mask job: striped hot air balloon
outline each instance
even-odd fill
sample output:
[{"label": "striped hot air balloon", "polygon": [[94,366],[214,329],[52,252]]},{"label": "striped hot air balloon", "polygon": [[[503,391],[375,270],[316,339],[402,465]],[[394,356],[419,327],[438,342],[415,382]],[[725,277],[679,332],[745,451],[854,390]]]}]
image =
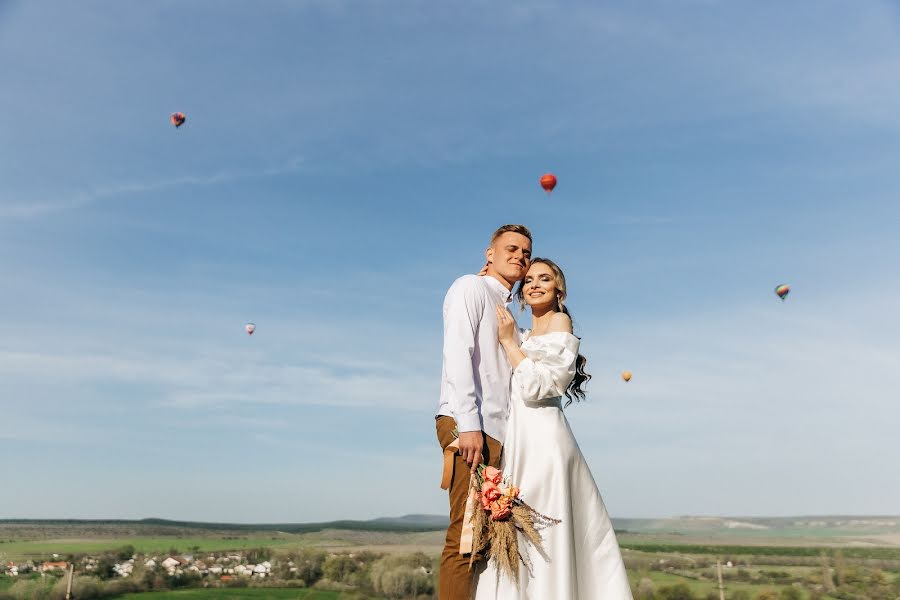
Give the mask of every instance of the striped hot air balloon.
[{"label": "striped hot air balloon", "polygon": [[781,284],[775,287],[775,291],[776,295],[783,301],[784,301],[790,292],[790,286],[786,284]]},{"label": "striped hot air balloon", "polygon": [[250,322],[245,325],[245,329],[248,335],[252,335],[254,332],[256,327],[254,323]]},{"label": "striped hot air balloon", "polygon": [[175,112],[170,116],[170,120],[173,125],[178,128],[185,123],[186,119],[184,113],[179,112]]}]

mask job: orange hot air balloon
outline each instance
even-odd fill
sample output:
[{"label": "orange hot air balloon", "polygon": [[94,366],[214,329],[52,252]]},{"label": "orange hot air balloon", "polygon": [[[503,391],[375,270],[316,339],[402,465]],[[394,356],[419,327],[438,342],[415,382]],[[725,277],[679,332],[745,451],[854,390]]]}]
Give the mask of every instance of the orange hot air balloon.
[{"label": "orange hot air balloon", "polygon": [[557,180],[556,176],[551,173],[546,173],[541,177],[540,182],[541,186],[549,195],[557,185]]},{"label": "orange hot air balloon", "polygon": [[171,115],[170,120],[173,125],[178,128],[185,123],[186,119],[185,114],[180,112],[176,112]]},{"label": "orange hot air balloon", "polygon": [[626,383],[630,381],[632,377],[632,373],[631,372],[626,370],[627,371],[623,371],[621,376],[622,378]]}]

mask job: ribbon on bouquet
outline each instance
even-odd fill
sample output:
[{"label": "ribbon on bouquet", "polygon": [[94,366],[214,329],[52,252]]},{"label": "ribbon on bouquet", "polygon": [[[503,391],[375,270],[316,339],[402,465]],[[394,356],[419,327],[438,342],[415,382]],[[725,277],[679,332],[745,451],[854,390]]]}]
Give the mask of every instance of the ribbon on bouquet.
[{"label": "ribbon on bouquet", "polygon": [[459,439],[457,438],[445,447],[443,454],[443,468],[441,484],[441,488],[445,490],[449,489],[452,479],[454,468],[454,458],[459,449]]},{"label": "ribbon on bouquet", "polygon": [[[460,541],[459,554],[469,554],[472,552],[474,529],[472,525],[472,521],[476,507],[476,500],[471,481],[476,476],[472,475],[469,484]],[[455,455],[459,452],[459,439],[457,438],[444,448],[443,467],[441,489],[448,490],[451,484],[453,475]]]},{"label": "ribbon on bouquet", "polygon": [[459,554],[470,554],[473,550],[473,546],[474,528],[472,524],[475,512],[477,502],[475,492],[472,488],[471,480],[476,476],[472,475],[470,481],[469,489],[468,491],[461,533]]}]

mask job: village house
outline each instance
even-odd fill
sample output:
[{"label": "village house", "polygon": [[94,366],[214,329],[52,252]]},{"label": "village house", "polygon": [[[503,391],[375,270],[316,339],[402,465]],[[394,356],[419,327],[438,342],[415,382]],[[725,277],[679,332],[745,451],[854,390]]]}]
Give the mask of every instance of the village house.
[{"label": "village house", "polygon": [[161,564],[167,571],[171,575],[179,575],[183,574],[185,568],[189,566],[189,561],[181,557],[174,557],[170,556],[163,560]]},{"label": "village house", "polygon": [[85,571],[94,572],[97,568],[98,562],[96,558],[87,556],[82,559],[83,568]]},{"label": "village house", "polygon": [[[33,561],[29,560],[28,561],[17,563],[19,564],[9,563],[13,567],[11,568],[15,571],[14,575],[19,576],[36,571],[38,567]],[[10,573],[12,575],[14,574]]]},{"label": "village house", "polygon": [[248,566],[240,564],[233,569],[235,575],[240,576],[244,576],[248,577],[252,575],[252,569]]},{"label": "village house", "polygon": [[[171,576],[177,576],[187,573],[202,577],[211,576],[220,579],[226,576],[236,576],[262,579],[272,576],[273,564],[269,561],[263,561],[257,564],[246,564],[246,557],[242,554],[233,554],[217,556],[211,554],[204,560],[193,560],[193,555],[181,555],[165,556],[162,560],[157,556],[136,556],[126,561],[116,562],[111,568],[117,576],[124,578],[132,576],[136,565],[141,565],[150,571],[161,567]],[[33,571],[41,573],[65,573],[71,565],[65,561],[52,560],[36,564],[30,561],[18,564],[12,562],[0,564],[0,572],[12,577],[16,577]],[[85,556],[77,562],[76,569],[79,573],[89,573],[97,570],[100,559],[94,556]],[[296,572],[298,567],[292,562],[288,561],[291,572]]]},{"label": "village house", "polygon": [[64,561],[57,562],[46,562],[42,563],[38,569],[41,573],[58,572],[65,572],[68,568],[68,563]]},{"label": "village house", "polygon": [[117,563],[113,566],[113,570],[118,576],[123,577],[128,577],[132,574],[134,567],[134,559],[130,559],[130,560],[123,563]]}]

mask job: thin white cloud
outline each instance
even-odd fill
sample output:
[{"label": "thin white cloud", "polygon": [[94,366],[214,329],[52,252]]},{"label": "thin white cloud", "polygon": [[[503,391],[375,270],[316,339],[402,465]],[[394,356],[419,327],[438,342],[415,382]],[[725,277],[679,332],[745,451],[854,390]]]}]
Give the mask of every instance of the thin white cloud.
[{"label": "thin white cloud", "polygon": [[5,381],[38,382],[45,384],[74,385],[89,383],[114,383],[162,389],[155,403],[164,406],[198,407],[237,404],[275,404],[294,405],[325,404],[333,406],[379,406],[395,408],[416,408],[416,403],[435,389],[434,378],[426,376],[409,364],[367,364],[365,371],[359,369],[366,362],[362,358],[349,356],[347,360],[336,357],[325,359],[312,352],[303,352],[274,361],[272,357],[248,361],[225,351],[194,356],[173,357],[141,353],[96,354],[86,353],[17,352],[0,350],[0,375]]},{"label": "thin white cloud", "polygon": [[89,424],[79,424],[76,428],[63,420],[58,421],[41,414],[25,414],[25,403],[13,398],[9,406],[4,406],[2,427],[0,427],[0,442],[56,444],[74,444],[81,443],[96,436],[97,429]]},{"label": "thin white cloud", "polygon": [[304,160],[300,157],[295,157],[281,165],[257,169],[230,169],[207,175],[187,175],[155,181],[106,184],[61,200],[6,204],[0,204],[0,218],[28,219],[56,212],[75,209],[101,201],[109,200],[125,196],[157,191],[187,186],[212,186],[248,178],[271,177],[292,173],[301,170]]},{"label": "thin white cloud", "polygon": [[[581,332],[593,379],[589,403],[571,408],[568,417],[614,515],[643,516],[686,512],[768,514],[817,511],[873,512],[899,499],[897,486],[882,483],[880,500],[863,502],[852,496],[829,494],[836,472],[847,484],[872,487],[898,450],[895,438],[884,435],[899,416],[892,395],[900,386],[900,354],[891,331],[898,326],[892,311],[900,300],[900,290],[879,289],[877,293],[857,288],[813,300],[799,294],[782,304],[773,298],[763,305],[741,305],[619,324],[607,320],[602,331],[586,328]],[[178,355],[135,339],[135,349],[117,352],[79,351],[77,341],[66,351],[4,349],[0,354],[0,379],[7,385],[59,384],[77,392],[66,400],[88,408],[111,399],[93,396],[93,383],[122,383],[137,390],[159,389],[150,402],[177,409],[205,411],[211,418],[243,425],[255,445],[286,450],[296,445],[277,424],[278,406],[328,405],[339,408],[360,406],[428,412],[437,391],[439,338],[432,339],[433,355],[416,357],[409,349],[419,343],[417,330],[396,330],[392,339],[385,338],[378,354],[340,342],[355,336],[303,338],[304,323],[291,337],[318,340],[305,351],[241,356],[208,340],[198,340],[193,349],[178,346]],[[418,506],[439,508],[444,499],[425,481]],[[416,472],[426,473],[438,463],[425,446],[418,446],[423,458],[413,461]],[[629,385],[618,380],[619,369],[628,367],[636,375]],[[52,409],[41,417],[45,424],[53,422]],[[381,500],[386,507],[397,500],[387,494]],[[365,453],[351,444],[345,451]],[[710,477],[720,489],[710,492]],[[60,331],[58,337],[82,335]]]},{"label": "thin white cloud", "polygon": [[[607,323],[602,332],[585,327],[583,349],[593,376],[587,403],[569,409],[569,420],[604,493],[609,493],[609,509],[619,516],[690,513],[713,514],[782,514],[794,512],[880,512],[900,501],[900,486],[884,479],[900,449],[892,428],[900,415],[895,399],[900,385],[900,349],[896,344],[898,289],[880,289],[878,294],[855,288],[853,295],[840,293],[815,299],[798,296],[782,304],[775,299],[762,305],[733,306],[691,314],[626,323]],[[876,498],[835,492],[835,486],[851,489],[880,489]],[[624,383],[618,375],[626,367],[635,373],[631,383]]]}]

